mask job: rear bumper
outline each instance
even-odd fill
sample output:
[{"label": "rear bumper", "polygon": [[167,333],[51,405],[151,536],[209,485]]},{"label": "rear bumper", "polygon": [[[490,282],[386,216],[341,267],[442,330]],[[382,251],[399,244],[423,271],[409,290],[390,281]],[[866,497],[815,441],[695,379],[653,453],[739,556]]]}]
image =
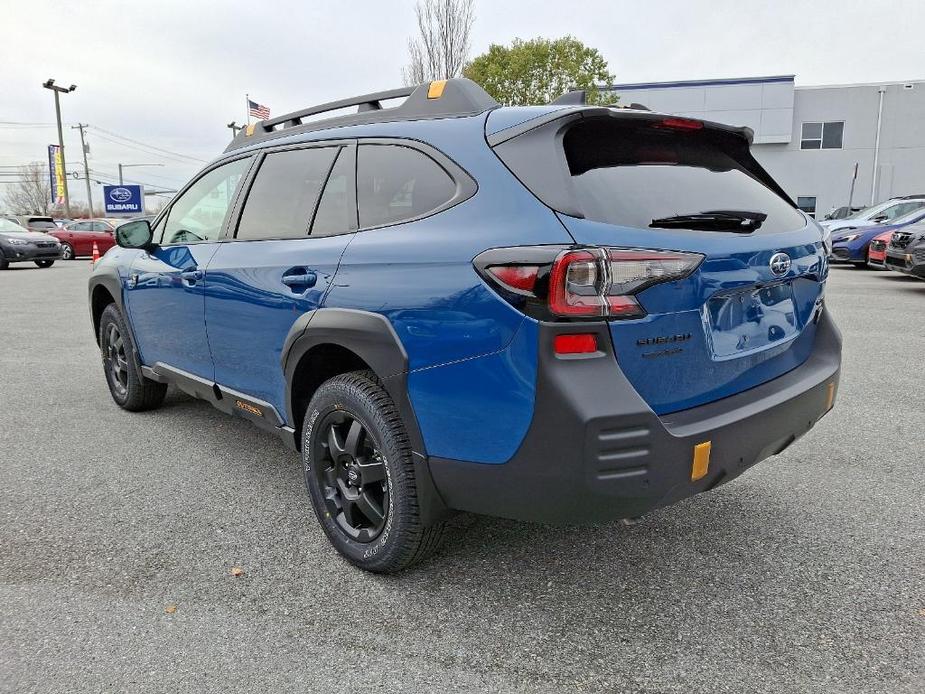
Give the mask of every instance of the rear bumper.
[{"label": "rear bumper", "polygon": [[[540,332],[540,357],[534,418],[519,451],[505,464],[491,465],[430,458],[429,465],[436,487],[449,508],[510,518],[555,523],[592,523],[636,516],[712,488],[734,478],[755,463],[778,453],[806,432],[830,409],[838,384],[841,356],[841,336],[826,311],[820,319],[813,353],[801,366],[767,383],[713,403],[659,417],[654,414],[615,365],[606,324],[599,327],[598,343],[608,350],[599,356],[564,359],[553,356],[552,341],[555,334],[566,331],[560,326],[544,325]],[[711,454],[707,474],[694,482],[691,478],[694,445],[711,441]]]}]

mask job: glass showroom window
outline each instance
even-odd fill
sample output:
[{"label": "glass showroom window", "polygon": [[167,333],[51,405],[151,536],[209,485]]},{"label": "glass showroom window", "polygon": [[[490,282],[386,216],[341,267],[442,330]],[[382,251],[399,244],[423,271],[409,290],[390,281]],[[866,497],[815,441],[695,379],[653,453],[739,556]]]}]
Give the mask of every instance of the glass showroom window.
[{"label": "glass showroom window", "polygon": [[802,124],[801,143],[801,149],[842,149],[843,143],[844,121],[833,121],[831,122],[806,122]]}]

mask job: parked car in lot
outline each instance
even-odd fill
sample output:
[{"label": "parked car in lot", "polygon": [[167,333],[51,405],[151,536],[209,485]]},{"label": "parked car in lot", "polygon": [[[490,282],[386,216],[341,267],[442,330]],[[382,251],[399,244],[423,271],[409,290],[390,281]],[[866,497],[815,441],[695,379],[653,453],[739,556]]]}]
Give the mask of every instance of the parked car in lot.
[{"label": "parked car in lot", "polygon": [[845,218],[860,211],[865,208],[857,207],[840,206],[842,207],[835,208],[830,212],[824,216],[823,220],[840,220]]},{"label": "parked car in lot", "polygon": [[114,230],[121,220],[101,219],[78,220],[67,225],[62,229],[49,232],[62,242],[63,258],[68,260],[78,257],[91,255],[95,242],[101,255],[115,245]]},{"label": "parked car in lot", "polygon": [[925,232],[908,245],[911,266],[908,273],[913,276],[925,280]]},{"label": "parked car in lot", "polygon": [[[456,79],[347,99],[256,123],[182,189],[153,223],[138,221],[117,227],[118,244],[93,270],[89,282],[91,315],[110,392],[118,406],[134,411],[159,407],[169,383],[282,437],[301,454],[310,501],[329,541],[351,562],[367,571],[394,572],[417,562],[437,545],[446,517],[457,510],[570,525],[633,517],[725,483],[805,434],[833,405],[840,372],[841,338],[824,304],[828,266],[821,228],[797,206],[749,153],[752,130],[640,110],[587,106],[576,92],[552,106],[502,108],[473,81]],[[357,113],[320,119],[327,111],[350,106]],[[399,107],[381,108],[383,100],[404,98]]]},{"label": "parked car in lot", "polygon": [[890,224],[897,220],[918,210],[925,207],[925,197],[916,197],[907,196],[892,199],[864,209],[854,214],[839,220],[824,220],[819,223],[835,237],[835,232],[853,230],[878,225]]},{"label": "parked car in lot", "polygon": [[57,229],[58,227],[53,218],[49,216],[29,215],[15,217],[15,221],[21,226],[30,231],[45,233],[49,231]]},{"label": "parked car in lot", "polygon": [[868,256],[869,246],[872,240],[883,233],[895,231],[911,224],[925,220],[925,208],[921,208],[897,219],[893,223],[852,229],[843,229],[832,233],[831,237],[832,249],[830,260],[837,263],[850,263],[858,267],[866,267],[869,260]]},{"label": "parked car in lot", "polygon": [[6,270],[10,263],[25,262],[33,262],[40,268],[47,268],[52,266],[55,260],[61,258],[61,247],[57,239],[47,234],[31,231],[17,223],[5,218],[0,218],[0,270]]},{"label": "parked car in lot", "polygon": [[869,267],[882,270],[886,269],[885,263],[886,249],[894,231],[887,231],[878,235],[872,239],[869,246],[867,263]]},{"label": "parked car in lot", "polygon": [[914,264],[913,247],[925,238],[925,223],[908,226],[898,231],[894,232],[886,249],[885,265],[888,269],[905,273],[911,273]]}]

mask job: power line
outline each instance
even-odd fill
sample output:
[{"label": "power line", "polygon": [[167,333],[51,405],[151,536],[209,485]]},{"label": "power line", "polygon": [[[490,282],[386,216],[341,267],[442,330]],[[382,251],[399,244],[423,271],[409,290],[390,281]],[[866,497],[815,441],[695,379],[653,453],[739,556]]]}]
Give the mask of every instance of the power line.
[{"label": "power line", "polygon": [[176,157],[187,159],[201,163],[207,163],[207,160],[202,159],[151,145],[145,143],[134,139],[123,136],[117,134],[94,125],[90,125],[89,127],[101,133],[132,143],[136,145],[150,149],[157,152]]}]

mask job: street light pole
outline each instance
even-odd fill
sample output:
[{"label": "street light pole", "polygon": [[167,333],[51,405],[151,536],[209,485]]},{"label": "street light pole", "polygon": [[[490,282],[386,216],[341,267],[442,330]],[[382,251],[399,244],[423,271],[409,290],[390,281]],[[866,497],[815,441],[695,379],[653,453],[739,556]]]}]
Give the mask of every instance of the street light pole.
[{"label": "street light pole", "polygon": [[50,78],[41,86],[54,92],[55,105],[59,146],[59,150],[61,158],[63,171],[63,185],[66,217],[70,217],[69,195],[66,170],[66,164],[61,115],[60,106],[59,93],[69,93],[76,90],[76,85],[71,85],[67,88],[54,85],[54,79]]},{"label": "street light pole", "polygon": [[131,163],[127,164],[119,163],[118,168],[119,184],[122,185],[124,184],[123,179],[123,168],[136,167],[162,167],[165,165],[162,163]]},{"label": "street light pole", "polygon": [[91,188],[87,156],[87,147],[84,138],[84,128],[89,126],[85,124],[78,123],[77,127],[72,125],[72,129],[79,129],[80,133],[84,167],[86,188],[90,218],[94,216],[93,212]]}]

